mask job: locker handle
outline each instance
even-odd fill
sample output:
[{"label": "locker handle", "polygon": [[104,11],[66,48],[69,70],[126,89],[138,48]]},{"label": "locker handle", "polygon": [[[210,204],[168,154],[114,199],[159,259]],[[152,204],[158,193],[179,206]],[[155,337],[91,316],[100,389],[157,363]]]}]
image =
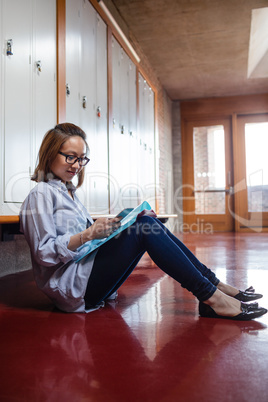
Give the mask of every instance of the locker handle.
[{"label": "locker handle", "polygon": [[37,60],[39,61],[36,61],[36,67],[38,72],[42,72],[42,65],[41,60]]},{"label": "locker handle", "polygon": [[7,40],[7,47],[6,54],[9,55],[13,55],[13,41],[14,40],[11,39]]},{"label": "locker handle", "polygon": [[66,94],[68,97],[71,93],[70,89],[70,85],[67,83],[66,84]]},{"label": "locker handle", "polygon": [[87,107],[87,97],[85,96],[83,96],[82,105],[85,110]]}]

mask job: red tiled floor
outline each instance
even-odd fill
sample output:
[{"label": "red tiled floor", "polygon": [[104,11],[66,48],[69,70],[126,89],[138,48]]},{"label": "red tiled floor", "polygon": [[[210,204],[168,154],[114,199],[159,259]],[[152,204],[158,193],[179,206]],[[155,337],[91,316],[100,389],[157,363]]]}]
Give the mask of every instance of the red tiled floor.
[{"label": "red tiled floor", "polygon": [[[0,401],[58,401],[128,402],[145,401],[214,401],[251,401],[266,402],[268,393],[268,314],[255,321],[247,322],[235,322],[227,320],[200,318],[197,313],[197,303],[194,297],[165,275],[146,256],[120,290],[118,301],[90,314],[66,314],[55,310],[49,300],[36,289],[30,271],[0,279]],[[265,295],[260,304],[268,308],[268,249],[267,245],[268,235],[256,234],[237,234],[230,233],[209,235],[184,235],[183,240],[202,261],[214,269],[219,278],[241,288],[253,285]]]}]

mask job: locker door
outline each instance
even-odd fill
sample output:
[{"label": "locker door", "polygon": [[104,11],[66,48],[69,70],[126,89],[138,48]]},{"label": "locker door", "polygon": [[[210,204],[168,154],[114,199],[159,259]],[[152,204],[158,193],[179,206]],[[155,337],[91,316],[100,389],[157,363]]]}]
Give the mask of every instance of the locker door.
[{"label": "locker door", "polygon": [[[0,149],[2,153],[3,151],[3,145],[4,143],[2,134],[3,132],[4,113],[3,106],[3,77],[2,73],[3,69],[2,65],[3,63],[3,58],[5,57],[2,51],[2,55],[0,59],[0,82],[1,84],[0,89],[1,87],[0,96]],[[0,174],[0,190],[1,188],[0,197],[0,202],[2,205],[3,190],[2,192],[3,187],[2,178],[3,162],[4,162],[2,158],[0,165],[1,169]],[[3,27],[3,1],[0,1],[0,26]],[[4,47],[5,41],[3,36],[2,27],[0,30],[0,42],[3,49]]]},{"label": "locker door", "polygon": [[[31,56],[32,50],[32,0],[27,0],[23,1],[19,0],[5,0],[3,3],[3,13],[2,18],[3,34],[5,43],[4,66],[4,81],[3,85],[5,112],[4,119],[4,202],[22,202],[28,193],[30,189],[29,171],[31,167],[31,108],[31,104],[32,82],[31,78],[32,60]],[[13,55],[6,55],[7,46],[7,42],[10,38],[13,42]]]},{"label": "locker door", "polygon": [[92,152],[92,157],[93,159],[93,154],[96,155],[96,180],[95,191],[96,189],[95,208],[96,212],[101,213],[109,213],[108,186],[108,147],[107,124],[107,43],[107,26],[96,12],[96,86],[95,91],[96,95],[96,99],[94,107],[94,121],[96,122],[95,141],[95,148]]},{"label": "locker door", "polygon": [[146,176],[147,172],[146,159],[145,146],[146,142],[145,137],[146,137],[145,128],[146,128],[145,123],[145,93],[146,95],[145,89],[145,85],[144,80],[141,74],[139,74],[139,115],[138,138],[138,159],[139,163],[138,170],[138,180],[140,191],[140,202],[146,200]]},{"label": "locker door", "polygon": [[120,175],[118,179],[120,184],[120,190],[121,208],[131,207],[131,175],[130,152],[129,119],[129,96],[130,98],[129,89],[129,64],[130,60],[125,52],[121,47],[120,58],[120,73],[120,119],[121,133],[120,137],[121,149],[121,163],[123,167],[121,170]]},{"label": "locker door", "polygon": [[[107,142],[107,42],[106,33],[107,27],[101,19],[91,4],[86,0],[67,0],[66,7],[67,22],[66,27],[66,70],[67,82],[70,86],[70,93],[67,97],[66,119],[81,127],[86,133],[90,151],[90,162],[87,166],[84,185],[78,192],[81,199],[92,213],[108,213],[108,165]],[[97,109],[99,105],[101,117],[97,117]]]},{"label": "locker door", "polygon": [[95,165],[96,155],[94,155],[95,141],[95,115],[94,111],[95,107],[96,87],[96,53],[95,38],[96,34],[95,21],[95,11],[91,4],[88,1],[82,0],[81,7],[81,41],[80,72],[81,78],[79,91],[80,93],[80,116],[79,125],[86,133],[90,151],[90,162],[86,168],[86,173],[84,185],[79,191],[79,196],[83,190],[83,201],[92,214],[95,212],[96,199],[96,191],[94,183],[94,176],[92,173],[95,169]]},{"label": "locker door", "polygon": [[148,159],[148,167],[149,173],[148,177],[149,181],[148,192],[149,201],[152,207],[155,208],[155,187],[156,183],[155,176],[155,132],[154,109],[154,93],[148,85],[148,143],[148,147],[147,151]]},{"label": "locker door", "polygon": [[95,119],[94,106],[96,94],[95,95],[96,87],[96,54],[95,37],[96,33],[95,22],[95,11],[92,5],[86,0],[82,0],[81,23],[82,28],[81,53],[81,61],[80,72],[81,76],[80,89],[80,126],[87,134],[88,143],[94,141],[95,126],[94,121]]},{"label": "locker door", "polygon": [[129,154],[130,176],[130,180],[131,186],[130,191],[131,203],[130,207],[134,207],[138,205],[138,164],[137,141],[137,113],[136,90],[136,68],[134,63],[129,59],[128,68],[128,90],[129,98],[128,102],[129,112],[128,111],[129,119]]},{"label": "locker door", "polygon": [[66,107],[66,121],[70,122],[79,126],[80,124],[80,85],[81,45],[82,38],[81,27],[81,4],[82,0],[66,0],[66,84],[67,88]]},{"label": "locker door", "polygon": [[144,78],[139,73],[139,144],[138,148],[140,153],[139,158],[140,163],[139,170],[139,182],[142,189],[143,198],[149,202],[154,209],[155,207],[155,154],[154,147],[155,149],[154,129],[154,93]]},{"label": "locker door", "polygon": [[154,99],[153,92],[146,82],[144,86],[145,96],[145,114],[144,118],[145,128],[145,143],[144,147],[145,153],[146,173],[146,177],[145,190],[146,198],[153,208],[155,201],[155,186],[154,163]]},{"label": "locker door", "polygon": [[120,193],[120,173],[122,170],[122,152],[123,152],[121,140],[120,115],[120,101],[121,93],[120,89],[121,65],[121,47],[114,37],[112,43],[112,115],[113,127],[109,135],[109,158],[110,198],[110,212],[115,213],[121,210],[119,203]]},{"label": "locker door", "polygon": [[[44,2],[43,0],[36,0],[33,22],[34,21],[34,45],[32,69],[33,69],[33,83],[34,87],[33,96],[33,114],[34,136],[35,142],[33,160],[35,162],[40,145],[44,135],[49,129],[55,126],[57,121],[56,88],[56,0],[52,0]],[[40,61],[41,67],[37,68]]]}]

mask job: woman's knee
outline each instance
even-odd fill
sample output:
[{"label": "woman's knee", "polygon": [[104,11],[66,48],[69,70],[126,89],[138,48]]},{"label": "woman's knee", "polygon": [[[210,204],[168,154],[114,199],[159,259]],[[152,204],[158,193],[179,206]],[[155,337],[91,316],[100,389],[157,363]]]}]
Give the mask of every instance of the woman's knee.
[{"label": "woman's knee", "polygon": [[153,217],[145,215],[144,215],[140,217],[139,217],[136,222],[137,228],[141,234],[147,235],[151,234],[155,234],[156,235],[161,233],[163,229],[162,228],[157,219]]}]

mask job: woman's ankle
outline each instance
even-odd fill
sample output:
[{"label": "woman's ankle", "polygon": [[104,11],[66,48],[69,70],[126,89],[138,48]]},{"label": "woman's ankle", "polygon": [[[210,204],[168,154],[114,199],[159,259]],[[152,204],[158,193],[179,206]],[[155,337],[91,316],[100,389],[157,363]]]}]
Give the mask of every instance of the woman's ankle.
[{"label": "woman's ankle", "polygon": [[224,283],[223,282],[219,282],[219,284],[217,286],[218,289],[225,294],[232,297],[238,294],[239,292],[239,290],[232,286]]},{"label": "woman's ankle", "polygon": [[205,301],[203,302],[206,304],[210,306],[217,314],[227,316],[233,316],[239,314],[241,311],[241,303],[237,300],[225,294],[221,291],[218,288],[211,297]]},{"label": "woman's ankle", "polygon": [[217,289],[216,290],[210,298],[204,301],[204,303],[212,307],[213,305],[221,303],[221,297],[222,299],[221,294],[222,294],[221,290]]}]

